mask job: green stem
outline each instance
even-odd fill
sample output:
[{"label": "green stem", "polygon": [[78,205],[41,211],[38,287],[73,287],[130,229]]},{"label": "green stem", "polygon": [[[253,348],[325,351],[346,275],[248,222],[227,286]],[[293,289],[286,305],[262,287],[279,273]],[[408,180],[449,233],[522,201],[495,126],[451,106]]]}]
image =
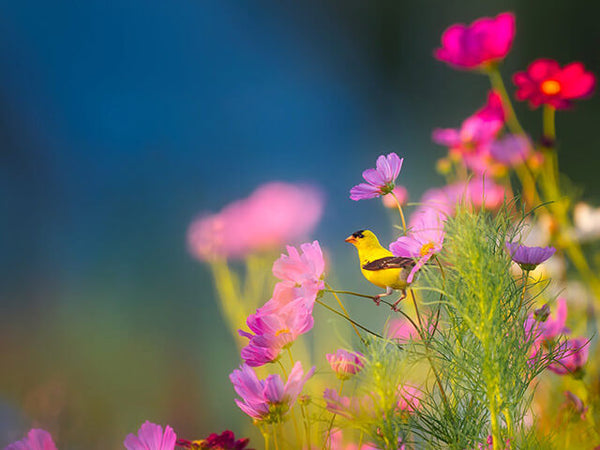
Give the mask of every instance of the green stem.
[{"label": "green stem", "polygon": [[396,195],[392,190],[391,194],[395,200],[400,216],[401,216],[401,220],[403,228],[403,234],[406,235],[407,231],[407,229],[405,219],[401,205]]},{"label": "green stem", "polygon": [[500,94],[506,115],[506,123],[513,134],[525,135],[525,132],[518,120],[513,107],[501,75],[497,65],[494,65],[486,71],[489,77],[493,89],[497,91]]},{"label": "green stem", "polygon": [[[336,292],[331,289],[331,286],[326,283],[325,284],[325,285],[333,295],[336,299],[347,319],[350,319],[349,313],[348,313]],[[353,323],[351,321],[351,324],[355,332],[359,338],[360,340],[364,342],[364,339],[358,330],[357,326]]]},{"label": "green stem", "polygon": [[522,306],[524,302],[524,299],[530,271],[528,270],[523,270],[522,274],[522,284],[523,286],[518,309],[517,313],[517,317],[518,316],[521,310]]},{"label": "green stem", "polygon": [[269,450],[269,446],[270,442],[269,435],[268,431],[266,430],[267,426],[265,425],[264,427],[260,427],[261,433],[263,435],[265,447],[265,450]]},{"label": "green stem", "polygon": [[368,329],[352,319],[347,317],[342,313],[336,310],[325,303],[318,299],[317,298],[316,303],[317,303],[334,313],[342,317],[364,331],[365,331],[376,337],[381,338],[382,338],[382,336]]},{"label": "green stem", "polygon": [[555,108],[549,105],[544,105],[543,110],[543,134],[546,139],[550,142],[552,147],[554,147],[554,140],[556,139],[555,116]]},{"label": "green stem", "polygon": [[[336,415],[336,413],[332,413],[332,415],[328,428],[326,435],[325,442],[324,441],[323,449],[330,447],[330,443],[329,440],[331,435],[331,431],[333,426]],[[341,379],[340,386],[338,390],[338,395],[341,396],[342,391],[344,383],[344,379]]]},{"label": "green stem", "polygon": [[279,443],[280,425],[278,425],[272,424],[273,433],[273,437],[275,450],[279,450]]},{"label": "green stem", "polygon": [[351,291],[341,290],[325,289],[322,291],[326,292],[351,295],[363,298],[367,298],[373,300],[373,296],[365,295],[367,294],[362,294]]}]

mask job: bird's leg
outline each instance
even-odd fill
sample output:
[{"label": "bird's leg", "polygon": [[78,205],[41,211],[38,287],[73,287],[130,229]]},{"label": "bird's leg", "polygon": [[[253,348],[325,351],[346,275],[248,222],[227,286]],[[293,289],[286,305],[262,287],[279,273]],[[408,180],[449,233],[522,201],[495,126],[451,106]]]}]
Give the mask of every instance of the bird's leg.
[{"label": "bird's leg", "polygon": [[377,306],[379,306],[381,301],[381,298],[387,296],[392,295],[393,291],[393,290],[390,286],[386,287],[386,292],[381,294],[379,294],[373,297],[373,299]]},{"label": "bird's leg", "polygon": [[398,300],[392,305],[392,310],[394,311],[398,311],[399,308],[398,307],[399,303],[407,296],[406,291],[407,290],[402,290],[402,294]]}]

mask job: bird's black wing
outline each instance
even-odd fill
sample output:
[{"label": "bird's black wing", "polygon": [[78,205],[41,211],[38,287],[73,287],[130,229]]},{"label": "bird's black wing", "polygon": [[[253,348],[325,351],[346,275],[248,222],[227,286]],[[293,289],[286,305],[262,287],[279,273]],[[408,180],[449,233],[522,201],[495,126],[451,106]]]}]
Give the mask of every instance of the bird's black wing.
[{"label": "bird's black wing", "polygon": [[401,268],[409,268],[415,265],[414,259],[405,257],[400,257],[391,256],[387,257],[381,258],[365,264],[361,267],[365,270],[374,271],[386,269]]}]

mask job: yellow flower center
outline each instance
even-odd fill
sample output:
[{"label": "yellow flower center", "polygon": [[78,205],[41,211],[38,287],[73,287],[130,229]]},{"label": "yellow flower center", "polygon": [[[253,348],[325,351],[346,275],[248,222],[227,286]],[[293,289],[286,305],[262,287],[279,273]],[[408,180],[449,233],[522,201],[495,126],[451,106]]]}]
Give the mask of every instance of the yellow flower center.
[{"label": "yellow flower center", "polygon": [[423,245],[420,251],[420,256],[424,256],[430,253],[430,252],[434,247],[435,246],[434,243],[430,242],[424,245]]},{"label": "yellow flower center", "polygon": [[555,80],[545,80],[541,85],[541,90],[544,94],[549,95],[554,95],[559,93],[561,89],[561,86],[559,82]]},{"label": "yellow flower center", "polygon": [[278,336],[285,333],[290,333],[290,330],[286,328],[279,330],[275,333],[275,336]]}]

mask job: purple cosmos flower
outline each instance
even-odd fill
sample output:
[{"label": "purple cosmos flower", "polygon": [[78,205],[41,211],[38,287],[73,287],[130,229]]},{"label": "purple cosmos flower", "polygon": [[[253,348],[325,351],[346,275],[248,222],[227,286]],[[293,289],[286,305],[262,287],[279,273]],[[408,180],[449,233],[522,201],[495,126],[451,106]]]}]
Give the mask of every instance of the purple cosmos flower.
[{"label": "purple cosmos flower", "polygon": [[390,251],[396,256],[415,258],[419,259],[411,271],[407,279],[407,283],[412,283],[415,275],[433,256],[441,250],[444,237],[444,225],[443,216],[435,210],[431,208],[425,208],[416,212],[411,219],[411,224],[409,233],[405,236],[400,237],[390,245]]},{"label": "purple cosmos flower", "polygon": [[331,366],[332,370],[336,373],[337,377],[343,380],[349,379],[353,375],[359,373],[364,366],[363,355],[359,352],[350,352],[343,349],[338,349],[335,354],[327,354],[326,356],[327,360]]},{"label": "purple cosmos flower", "polygon": [[311,368],[305,376],[302,365],[298,360],[292,369],[285,385],[279,375],[272,374],[263,380],[259,380],[253,370],[246,364],[235,370],[229,375],[235,390],[242,400],[235,399],[236,404],[247,414],[255,420],[264,421],[268,423],[278,423],[294,404],[306,381],[313,375],[315,368]]},{"label": "purple cosmos flower", "polygon": [[57,448],[53,441],[49,432],[41,429],[31,429],[28,433],[26,437],[21,440],[8,445],[4,450],[57,450]]},{"label": "purple cosmos flower", "polygon": [[362,183],[353,187],[350,191],[350,198],[356,201],[364,199],[369,199],[388,194],[395,188],[395,181],[399,174],[402,167],[403,158],[399,158],[396,153],[391,153],[386,156],[382,155],[378,157],[375,169],[371,168],[366,170],[362,174],[367,183]]},{"label": "purple cosmos flower", "polygon": [[529,139],[525,136],[521,135],[508,134],[503,137],[494,141],[491,145],[490,150],[490,156],[496,161],[506,166],[513,167],[524,163],[533,150],[533,147]]},{"label": "purple cosmos flower", "polygon": [[587,361],[589,352],[588,346],[589,342],[585,337],[579,337],[578,338],[568,339],[561,345],[560,352],[560,356],[557,361],[548,366],[548,369],[559,375],[572,374],[576,375],[581,372],[581,370]]},{"label": "purple cosmos flower", "polygon": [[528,271],[535,269],[537,265],[538,265],[550,258],[555,253],[556,249],[553,247],[530,247],[522,245],[518,243],[512,243],[506,242],[506,247],[513,261],[520,265],[523,270]]},{"label": "purple cosmos flower", "polygon": [[137,435],[129,434],[124,441],[124,445],[127,450],[175,450],[176,435],[172,428],[167,425],[164,430],[164,433],[162,426],[146,421],[140,428]]}]

